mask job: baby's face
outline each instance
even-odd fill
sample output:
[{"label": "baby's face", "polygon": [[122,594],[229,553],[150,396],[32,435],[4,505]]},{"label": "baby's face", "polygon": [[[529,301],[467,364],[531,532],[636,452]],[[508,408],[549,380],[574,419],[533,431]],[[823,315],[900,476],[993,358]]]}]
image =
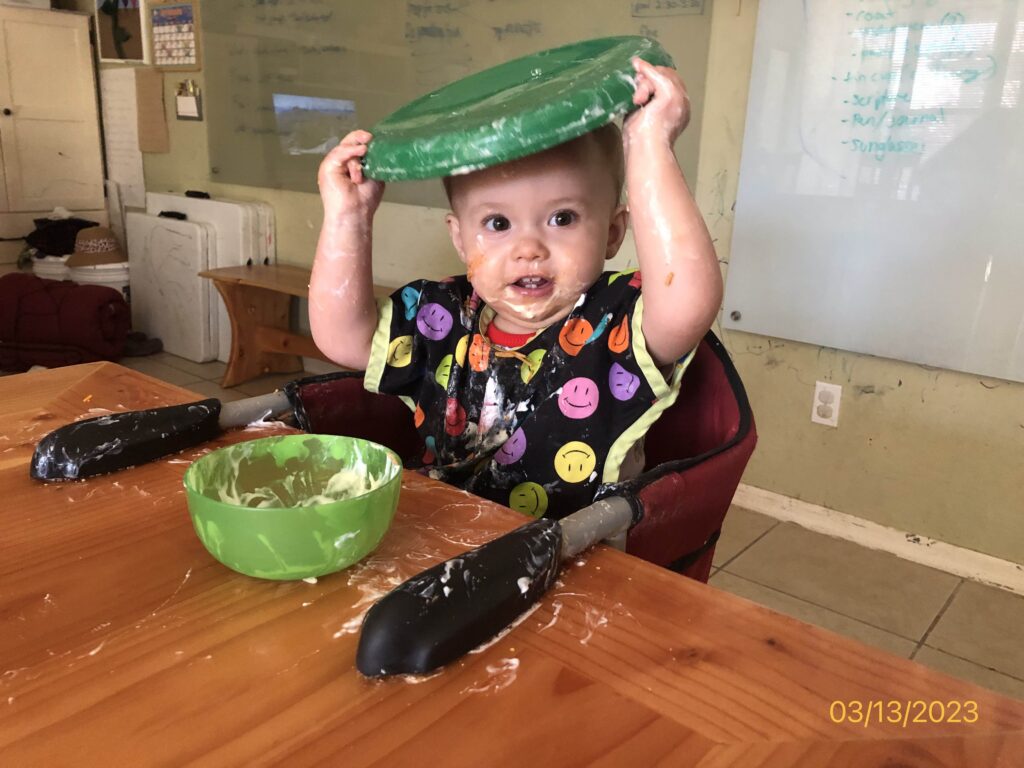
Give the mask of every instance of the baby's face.
[{"label": "baby's face", "polygon": [[602,272],[605,260],[614,256],[625,232],[625,207],[618,206],[610,173],[591,152],[561,152],[557,149],[484,170],[454,180],[452,192],[453,213],[447,219],[453,242],[467,268],[467,275],[479,296],[496,311],[495,324],[508,333],[524,333],[540,330],[567,316],[579,299]]}]

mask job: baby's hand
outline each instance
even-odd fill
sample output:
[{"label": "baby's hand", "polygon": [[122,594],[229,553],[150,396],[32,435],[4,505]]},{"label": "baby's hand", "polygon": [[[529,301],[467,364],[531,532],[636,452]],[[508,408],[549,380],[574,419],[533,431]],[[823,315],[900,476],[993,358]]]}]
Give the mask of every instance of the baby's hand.
[{"label": "baby's hand", "polygon": [[684,84],[675,70],[667,67],[654,66],[637,57],[631,61],[637,73],[633,103],[641,106],[624,121],[623,131],[625,146],[628,152],[630,145],[651,140],[667,143],[671,147],[688,124],[690,116],[690,101]]},{"label": "baby's hand", "polygon": [[368,143],[372,137],[366,130],[355,130],[344,137],[340,143],[324,157],[318,171],[318,184],[325,211],[329,214],[342,215],[350,213],[371,218],[378,207],[384,188],[383,182],[364,178],[362,171],[361,158],[365,156]]}]

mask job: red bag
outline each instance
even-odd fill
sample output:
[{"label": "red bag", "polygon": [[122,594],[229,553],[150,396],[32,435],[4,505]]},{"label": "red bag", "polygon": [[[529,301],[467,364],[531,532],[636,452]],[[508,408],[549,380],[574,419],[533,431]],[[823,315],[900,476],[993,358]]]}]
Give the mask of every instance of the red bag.
[{"label": "red bag", "polygon": [[121,357],[131,322],[130,309],[120,292],[112,288],[96,285],[79,285],[66,281],[46,280],[23,272],[0,276],[0,370],[21,371],[36,365],[55,367],[102,360],[115,360]]}]

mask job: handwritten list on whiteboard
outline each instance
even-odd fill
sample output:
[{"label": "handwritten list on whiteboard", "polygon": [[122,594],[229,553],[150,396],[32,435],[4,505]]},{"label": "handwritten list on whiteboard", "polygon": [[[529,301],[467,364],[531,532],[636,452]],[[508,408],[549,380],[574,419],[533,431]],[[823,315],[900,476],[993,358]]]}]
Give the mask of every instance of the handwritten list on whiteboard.
[{"label": "handwritten list on whiteboard", "polygon": [[1024,382],[1024,214],[1024,4],[1015,0],[830,0],[813,3],[781,0],[760,5],[723,322],[728,328]]}]

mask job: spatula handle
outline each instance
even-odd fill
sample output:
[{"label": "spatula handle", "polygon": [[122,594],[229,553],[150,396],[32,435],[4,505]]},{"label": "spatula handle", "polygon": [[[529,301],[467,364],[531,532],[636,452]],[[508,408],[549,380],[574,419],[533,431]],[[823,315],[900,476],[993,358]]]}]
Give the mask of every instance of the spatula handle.
[{"label": "spatula handle", "polygon": [[289,400],[283,391],[276,391],[269,394],[247,398],[242,400],[223,403],[221,407],[219,422],[220,429],[228,429],[246,425],[264,418],[284,412],[290,408]]},{"label": "spatula handle", "polygon": [[562,560],[566,559],[575,555],[597,542],[612,538],[627,531],[633,520],[633,509],[625,497],[617,496],[600,500],[560,520],[562,531]]}]

